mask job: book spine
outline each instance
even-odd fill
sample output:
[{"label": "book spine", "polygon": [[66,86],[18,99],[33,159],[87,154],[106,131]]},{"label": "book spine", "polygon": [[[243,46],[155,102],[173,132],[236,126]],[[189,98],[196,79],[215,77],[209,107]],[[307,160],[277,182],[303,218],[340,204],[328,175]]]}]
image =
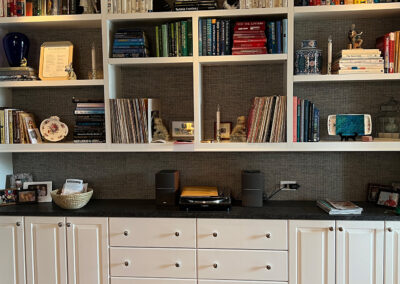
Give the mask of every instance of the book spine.
[{"label": "book spine", "polygon": [[163,49],[162,56],[164,57],[168,57],[169,52],[168,49],[168,29],[167,24],[163,24],[162,27],[162,43]]},{"label": "book spine", "polygon": [[393,32],[392,31],[389,35],[389,73],[394,73],[394,68],[395,50],[395,33]]},{"label": "book spine", "polygon": [[193,36],[192,19],[188,19],[187,22],[187,42],[188,56],[193,56]]},{"label": "book spine", "polygon": [[314,110],[314,104],[310,102],[309,104],[309,108],[308,125],[308,138],[307,142],[312,142],[313,140],[313,132]]},{"label": "book spine", "polygon": [[293,142],[297,142],[297,97],[295,96],[293,96]]},{"label": "book spine", "polygon": [[208,56],[212,55],[212,27],[211,18],[210,18],[208,19],[207,20],[207,54]]},{"label": "book spine", "polygon": [[225,20],[221,20],[221,24],[220,39],[220,54],[218,55],[225,55],[225,46],[226,42],[225,37]]},{"label": "book spine", "polygon": [[301,101],[303,101],[298,98],[297,101],[297,142],[301,142],[300,139],[300,133],[301,117]]},{"label": "book spine", "polygon": [[198,31],[199,37],[199,42],[198,44],[199,56],[202,56],[203,54],[203,43],[202,38],[203,40],[203,33],[202,35],[203,28],[202,24],[203,20],[201,19],[199,19],[198,29],[200,30]]},{"label": "book spine", "polygon": [[216,47],[217,43],[216,34],[216,19],[212,19],[211,24],[212,24],[211,29],[212,44],[211,47],[211,55],[215,56],[216,54]]},{"label": "book spine", "polygon": [[160,39],[159,30],[159,26],[157,26],[155,27],[156,35],[156,56],[159,57],[160,57],[160,51],[159,47],[160,45],[159,43]]},{"label": "book spine", "polygon": [[277,21],[276,24],[276,31],[277,47],[277,53],[282,53],[282,31],[281,27],[282,23],[281,21]]},{"label": "book spine", "polygon": [[313,133],[313,142],[319,142],[320,140],[319,120],[320,121],[319,115],[319,111],[318,109],[314,107],[314,116]]},{"label": "book spine", "polygon": [[273,32],[272,22],[268,22],[267,27],[268,27],[267,40],[267,52],[270,54],[274,53],[273,52],[273,44],[272,35],[274,31]]},{"label": "book spine", "polygon": [[175,30],[176,48],[176,56],[182,56],[182,45],[181,28],[181,22],[177,22],[175,26]]},{"label": "book spine", "polygon": [[188,25],[187,21],[182,21],[181,25],[182,29],[182,56],[188,56],[188,32],[187,34]]},{"label": "book spine", "polygon": [[384,49],[385,67],[385,73],[389,73],[390,63],[390,39],[389,35],[385,35],[384,48]]},{"label": "book spine", "polygon": [[226,20],[225,23],[225,55],[230,55],[231,53],[231,24],[230,20]]},{"label": "book spine", "polygon": [[221,21],[219,20],[217,20],[216,23],[216,55],[220,55],[220,40],[221,42],[220,35],[220,31],[221,29],[220,25]]},{"label": "book spine", "polygon": [[300,124],[300,142],[304,142],[304,130],[305,114],[305,100],[301,100],[301,114],[300,121],[301,119]]},{"label": "book spine", "polygon": [[283,53],[286,54],[288,53],[288,34],[287,36],[288,28],[288,19],[283,19],[282,22],[282,30],[283,48]]},{"label": "book spine", "polygon": [[203,19],[202,22],[202,55],[205,56],[207,55],[207,19]]},{"label": "book spine", "polygon": [[309,117],[309,101],[307,100],[305,100],[304,107],[304,141],[302,142],[308,142],[308,125]]}]

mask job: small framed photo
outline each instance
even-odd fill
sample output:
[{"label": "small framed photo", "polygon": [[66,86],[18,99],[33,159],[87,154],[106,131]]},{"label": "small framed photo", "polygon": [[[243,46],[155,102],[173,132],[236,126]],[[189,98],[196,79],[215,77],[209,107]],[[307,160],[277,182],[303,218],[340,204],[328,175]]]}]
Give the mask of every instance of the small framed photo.
[{"label": "small framed photo", "polygon": [[23,188],[23,184],[26,182],[32,182],[33,180],[32,174],[28,173],[16,173],[18,174],[9,175],[8,178],[6,187],[10,189],[17,189],[19,190]]},{"label": "small framed photo", "polygon": [[392,191],[392,187],[388,185],[383,185],[379,184],[369,183],[368,186],[368,196],[367,200],[370,202],[376,203],[378,200],[379,192],[382,190]]},{"label": "small framed photo", "polygon": [[17,200],[17,190],[0,190],[0,206],[11,205],[16,204]]},{"label": "small framed photo", "polygon": [[[232,132],[232,122],[220,122],[221,140],[230,140],[231,130]],[[214,139],[217,140],[217,125],[215,121],[214,124]]]},{"label": "small framed photo", "polygon": [[394,191],[400,192],[400,182],[393,182],[392,185]]},{"label": "small framed photo", "polygon": [[18,197],[18,204],[28,204],[37,203],[38,201],[38,193],[36,189],[32,190],[28,189],[25,189],[17,191]]},{"label": "small framed photo", "polygon": [[395,208],[398,206],[399,198],[400,194],[396,192],[393,191],[381,190],[379,193],[377,204],[378,205],[391,208]]},{"label": "small framed photo", "polygon": [[172,124],[172,137],[175,138],[193,138],[194,136],[194,125],[193,121],[173,121]]},{"label": "small framed photo", "polygon": [[36,190],[37,190],[38,196],[38,202],[51,202],[52,200],[51,196],[52,186],[52,182],[50,181],[47,181],[43,182],[25,182],[23,185],[23,189]]}]

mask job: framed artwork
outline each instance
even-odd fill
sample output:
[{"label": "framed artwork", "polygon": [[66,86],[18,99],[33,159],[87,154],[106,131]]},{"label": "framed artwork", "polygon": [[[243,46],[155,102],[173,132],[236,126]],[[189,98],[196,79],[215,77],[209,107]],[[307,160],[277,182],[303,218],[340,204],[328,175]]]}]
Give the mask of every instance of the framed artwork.
[{"label": "framed artwork", "polygon": [[18,203],[19,204],[28,204],[37,203],[38,201],[38,193],[36,189],[25,189],[17,191],[18,199],[17,197]]},{"label": "framed artwork", "polygon": [[194,125],[193,121],[173,121],[172,124],[172,137],[175,138],[193,138],[194,136]]},{"label": "framed artwork", "polygon": [[73,44],[68,41],[61,41],[57,42],[44,42],[41,46],[40,52],[39,75],[40,80],[68,80],[69,77],[66,69],[68,65],[72,64],[73,60]]},{"label": "framed artwork", "polygon": [[52,186],[52,182],[50,181],[47,181],[43,182],[25,182],[23,185],[23,189],[26,190],[26,189],[31,190],[36,190],[38,195],[38,202],[51,202],[52,200],[51,196]]},{"label": "framed artwork", "polygon": [[[230,140],[230,136],[232,131],[232,122],[220,122],[221,140]],[[217,137],[217,129],[216,122],[214,122],[214,138],[216,141]]]},{"label": "framed artwork", "polygon": [[379,184],[369,183],[368,186],[368,195],[367,200],[370,202],[376,203],[378,200],[379,192],[382,190],[392,191],[392,187],[388,185],[383,185]]},{"label": "framed artwork", "polygon": [[397,192],[385,190],[381,190],[379,193],[377,204],[378,205],[390,208],[395,208],[398,206],[399,198],[400,194]]}]

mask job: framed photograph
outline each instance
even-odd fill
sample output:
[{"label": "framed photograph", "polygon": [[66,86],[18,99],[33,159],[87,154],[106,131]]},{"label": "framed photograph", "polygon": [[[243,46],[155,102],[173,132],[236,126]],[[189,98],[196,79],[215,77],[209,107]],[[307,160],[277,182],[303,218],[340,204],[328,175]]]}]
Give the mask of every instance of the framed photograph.
[{"label": "framed photograph", "polygon": [[23,184],[26,182],[32,182],[33,180],[32,174],[28,173],[16,173],[18,174],[8,175],[9,179],[8,179],[6,187],[9,189],[23,189]]},{"label": "framed photograph", "polygon": [[23,185],[23,189],[36,190],[37,190],[38,196],[38,202],[51,202],[52,200],[51,196],[52,186],[52,182],[50,181],[47,181],[43,182],[25,182]]},{"label": "framed photograph", "polygon": [[18,203],[19,204],[28,204],[37,203],[38,201],[38,193],[36,189],[32,190],[28,189],[25,189],[17,191],[18,199],[17,197]]},{"label": "framed photograph", "polygon": [[194,125],[193,121],[173,121],[172,124],[172,137],[175,138],[193,138],[194,136]]},{"label": "framed photograph", "polygon": [[11,205],[16,204],[17,200],[17,190],[0,190],[0,206]]},{"label": "framed photograph", "polygon": [[379,184],[369,183],[368,186],[368,195],[367,200],[370,202],[376,203],[378,200],[379,192],[382,190],[392,191],[392,187],[388,185],[383,185]]},{"label": "framed photograph", "polygon": [[399,198],[400,194],[396,192],[393,191],[381,190],[379,193],[377,204],[378,205],[391,208],[395,208],[398,206]]},{"label": "framed photograph", "polygon": [[[230,136],[232,131],[232,122],[220,122],[221,140],[230,140]],[[217,137],[217,126],[215,121],[214,123],[214,138],[216,141]]]},{"label": "framed photograph", "polygon": [[400,182],[393,182],[392,184],[393,190],[400,192]]},{"label": "framed photograph", "polygon": [[39,75],[40,80],[68,80],[68,72],[65,70],[67,66],[73,62],[73,44],[68,41],[61,41],[57,42],[44,42],[41,46],[40,52]]}]

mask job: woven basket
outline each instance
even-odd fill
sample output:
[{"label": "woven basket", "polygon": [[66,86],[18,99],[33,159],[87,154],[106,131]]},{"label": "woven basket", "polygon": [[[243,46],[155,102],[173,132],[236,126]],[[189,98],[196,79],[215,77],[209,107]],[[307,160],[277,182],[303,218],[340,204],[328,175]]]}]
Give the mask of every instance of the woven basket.
[{"label": "woven basket", "polygon": [[51,191],[51,195],[54,202],[59,206],[64,209],[79,209],[83,207],[88,203],[91,198],[93,194],[93,189],[89,189],[84,193],[79,193],[67,195],[62,195],[58,194],[59,190],[55,190]]}]

